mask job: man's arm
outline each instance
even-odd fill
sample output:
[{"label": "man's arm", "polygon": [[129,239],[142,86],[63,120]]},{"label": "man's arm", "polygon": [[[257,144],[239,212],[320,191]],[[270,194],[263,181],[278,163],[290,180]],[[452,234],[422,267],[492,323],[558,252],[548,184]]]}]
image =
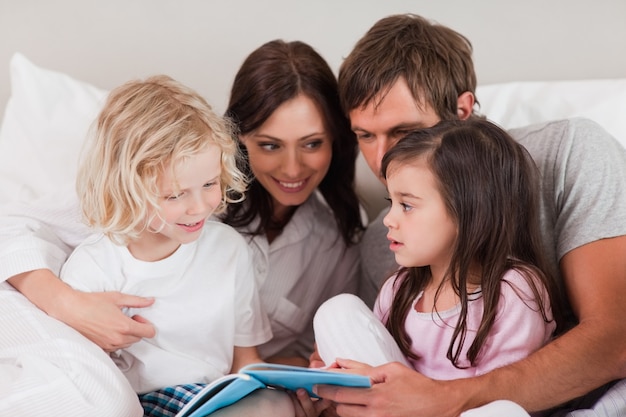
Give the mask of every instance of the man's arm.
[{"label": "man's arm", "polygon": [[626,292],[626,235],[614,238],[604,239],[587,244],[568,252],[562,259],[560,265],[570,301],[579,320],[577,326],[525,360],[487,375],[479,396],[489,401],[498,398],[488,393],[493,391],[502,398],[509,398],[531,411],[548,408],[586,393],[613,380],[626,377],[626,323],[623,319],[626,314],[626,305],[621,300]]},{"label": "man's arm", "polygon": [[[388,364],[360,372],[370,376],[376,385],[366,390],[323,386],[318,388],[319,395],[342,404],[337,407],[338,414],[345,417],[382,415],[399,416],[456,416],[461,412],[498,399],[509,399],[532,411],[549,408],[586,393],[612,380],[626,377],[626,320],[626,304],[620,301],[626,291],[626,236],[599,240],[572,250],[562,258],[561,267],[574,309],[580,319],[579,325],[525,359],[478,377],[451,381],[434,381],[397,363]],[[343,367],[354,368],[360,365],[350,361],[338,363]]]}]

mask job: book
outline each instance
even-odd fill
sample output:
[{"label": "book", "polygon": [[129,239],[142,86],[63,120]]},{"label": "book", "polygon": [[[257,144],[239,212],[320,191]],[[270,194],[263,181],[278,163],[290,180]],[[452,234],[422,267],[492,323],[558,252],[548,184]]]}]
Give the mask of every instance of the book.
[{"label": "book", "polygon": [[225,375],[209,384],[194,396],[178,413],[175,417],[204,417],[219,409],[230,405],[259,389],[277,389],[294,391],[300,388],[306,389],[311,397],[317,397],[313,392],[313,386],[320,384],[367,388],[371,387],[370,379],[366,376],[333,371],[317,368],[308,368],[296,366],[264,363],[246,365],[238,373]]}]

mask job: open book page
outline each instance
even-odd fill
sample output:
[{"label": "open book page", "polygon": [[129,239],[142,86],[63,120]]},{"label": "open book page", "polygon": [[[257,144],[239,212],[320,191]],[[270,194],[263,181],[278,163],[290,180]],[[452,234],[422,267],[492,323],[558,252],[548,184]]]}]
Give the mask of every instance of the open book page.
[{"label": "open book page", "polygon": [[188,403],[183,407],[176,417],[204,417],[217,410],[232,404],[243,398],[258,389],[263,389],[267,388],[294,391],[300,388],[306,389],[311,397],[316,397],[312,390],[314,385],[323,384],[366,388],[371,386],[370,379],[365,376],[352,374],[336,371],[266,363],[250,364],[240,369],[239,373],[227,375],[211,383],[204,388]]}]

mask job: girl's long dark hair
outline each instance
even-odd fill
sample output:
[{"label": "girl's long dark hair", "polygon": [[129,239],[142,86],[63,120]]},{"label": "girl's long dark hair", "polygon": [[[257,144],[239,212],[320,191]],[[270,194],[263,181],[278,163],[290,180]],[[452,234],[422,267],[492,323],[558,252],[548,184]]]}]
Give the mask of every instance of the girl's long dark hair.
[{"label": "girl's long dark hair", "polygon": [[[382,162],[382,173],[386,179],[391,163],[394,169],[425,157],[435,177],[450,215],[457,222],[458,234],[451,261],[442,285],[451,285],[460,299],[461,313],[448,348],[447,358],[459,368],[461,351],[467,336],[468,286],[470,266],[478,264],[481,269],[480,287],[484,305],[483,316],[475,337],[468,350],[467,357],[473,367],[495,320],[502,285],[512,285],[501,280],[507,270],[516,269],[526,278],[545,321],[556,320],[558,334],[563,323],[563,300],[557,279],[550,275],[543,255],[539,224],[539,173],[528,152],[498,126],[483,119],[473,118],[467,121],[454,120],[441,122],[432,128],[411,132],[386,153]],[[411,351],[411,341],[405,330],[405,321],[415,299],[431,280],[430,267],[401,268],[394,284],[396,289],[386,325],[406,356],[416,358]],[[545,310],[539,285],[546,286],[553,314]]]},{"label": "girl's long dark hair", "polygon": [[[251,53],[244,62],[235,77],[226,114],[238,127],[240,134],[248,134],[261,126],[279,106],[301,94],[313,100],[319,108],[332,141],[332,157],[329,169],[318,188],[333,212],[342,237],[347,245],[354,244],[364,227],[361,221],[359,203],[355,190],[355,163],[358,152],[357,142],[348,120],[341,111],[336,78],[325,60],[309,45],[300,41],[289,42],[274,40],[263,45]],[[237,204],[230,204],[222,218],[224,222],[234,227],[248,226],[258,215],[260,222],[253,234],[264,234],[272,224],[273,206],[271,196],[252,175],[245,146],[240,142],[239,147],[245,157],[241,158],[240,169],[252,178],[245,201]]]}]

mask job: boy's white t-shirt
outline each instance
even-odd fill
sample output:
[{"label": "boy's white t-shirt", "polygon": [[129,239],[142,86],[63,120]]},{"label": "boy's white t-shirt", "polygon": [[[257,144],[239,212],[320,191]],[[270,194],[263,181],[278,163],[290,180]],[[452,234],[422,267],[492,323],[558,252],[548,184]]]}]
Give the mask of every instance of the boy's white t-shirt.
[{"label": "boy's white t-shirt", "polygon": [[61,278],[73,287],[83,291],[120,291],[128,294],[155,298],[155,303],[150,307],[135,310],[131,308],[125,313],[131,316],[139,314],[154,324],[157,333],[154,338],[141,340],[130,347],[113,353],[113,359],[128,379],[137,393],[149,392],[167,386],[190,383],[207,383],[230,372],[233,359],[233,346],[256,346],[272,338],[269,322],[260,305],[249,248],[240,234],[230,227],[219,222],[207,221],[199,239],[191,243],[182,245],[168,258],[153,263],[135,260],[125,246],[116,245],[102,235],[93,235],[76,248],[61,271]]}]

